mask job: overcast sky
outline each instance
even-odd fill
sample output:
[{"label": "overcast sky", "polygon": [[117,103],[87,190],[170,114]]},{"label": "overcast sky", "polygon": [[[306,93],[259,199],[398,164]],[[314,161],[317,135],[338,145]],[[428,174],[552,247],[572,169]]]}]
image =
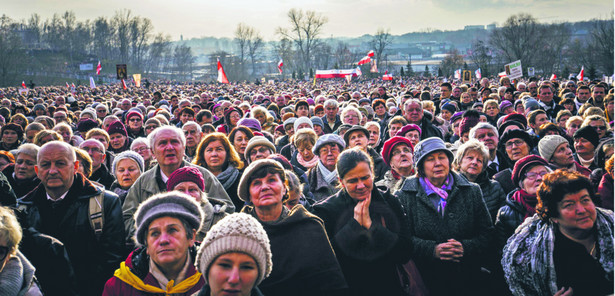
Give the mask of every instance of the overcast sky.
[{"label": "overcast sky", "polygon": [[606,18],[613,13],[614,7],[613,0],[354,0],[230,0],[222,1],[200,0],[106,0],[102,1],[74,0],[28,0],[14,1],[0,0],[0,13],[5,14],[14,19],[27,19],[32,13],[38,13],[44,19],[50,18],[54,13],[62,13],[67,10],[73,10],[79,20],[94,19],[100,16],[111,17],[118,9],[130,9],[132,13],[152,20],[155,31],[169,34],[173,40],[177,40],[182,34],[185,39],[208,36],[221,37],[232,37],[235,29],[240,21],[255,28],[268,40],[275,39],[276,27],[287,26],[286,12],[292,8],[317,11],[328,17],[329,21],[323,29],[323,37],[353,37],[375,33],[378,28],[389,28],[392,34],[397,35],[429,28],[445,30],[461,29],[466,25],[486,25],[494,22],[501,23],[512,14],[523,12],[529,13],[542,22],[577,21],[595,18]]}]

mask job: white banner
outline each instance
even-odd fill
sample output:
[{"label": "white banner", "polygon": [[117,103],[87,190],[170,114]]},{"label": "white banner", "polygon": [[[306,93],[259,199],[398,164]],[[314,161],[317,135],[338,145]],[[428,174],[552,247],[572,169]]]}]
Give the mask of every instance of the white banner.
[{"label": "white banner", "polygon": [[519,60],[518,60],[511,63],[505,65],[505,70],[506,76],[510,78],[510,79],[514,79],[519,78],[523,76],[521,61]]}]

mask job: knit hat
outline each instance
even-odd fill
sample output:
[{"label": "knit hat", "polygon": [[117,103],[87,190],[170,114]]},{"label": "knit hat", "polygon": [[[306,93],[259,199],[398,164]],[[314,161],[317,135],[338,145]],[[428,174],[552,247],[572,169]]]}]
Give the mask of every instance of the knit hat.
[{"label": "knit hat", "polygon": [[135,110],[127,113],[126,118],[126,122],[128,122],[132,116],[137,116],[142,120],[144,119],[143,115],[139,112]]},{"label": "knit hat", "polygon": [[83,115],[86,114],[91,115],[89,116],[93,119],[95,119],[97,118],[96,111],[94,109],[90,108],[86,108],[80,112],[80,118],[83,118]]},{"label": "knit hat", "polygon": [[21,139],[23,135],[24,132],[22,126],[14,123],[8,123],[1,128],[0,133],[0,137],[1,137],[5,130],[12,130],[16,132],[19,140],[20,139]]},{"label": "knit hat", "polygon": [[250,200],[249,190],[249,186],[248,181],[253,173],[264,167],[270,166],[274,166],[278,167],[282,170],[284,170],[283,166],[279,162],[272,159],[259,159],[259,160],[252,162],[245,170],[241,177],[238,187],[238,192],[237,192],[239,199],[245,202]]},{"label": "knit hat", "polygon": [[526,131],[518,129],[513,129],[515,130],[509,130],[505,132],[501,135],[499,143],[502,145],[505,145],[507,141],[511,139],[518,138],[526,142],[530,150],[533,146],[533,141],[531,137]]},{"label": "knit hat", "polygon": [[37,104],[33,107],[32,112],[33,113],[34,113],[38,110],[46,111],[46,109],[44,105],[42,104]]},{"label": "knit hat", "polygon": [[355,125],[350,128],[344,133],[344,140],[347,145],[350,137],[350,134],[356,131],[360,131],[364,133],[367,139],[368,138],[369,140],[370,134],[369,136],[369,131],[364,127],[360,125]]},{"label": "knit hat", "polygon": [[511,179],[514,185],[517,186],[521,180],[527,170],[534,166],[539,165],[543,165],[548,167],[548,163],[545,159],[541,157],[536,155],[531,154],[518,160],[515,164],[512,173]]},{"label": "knit hat", "polygon": [[280,133],[285,134],[284,126],[282,125],[278,125],[275,129],[275,131],[282,132]]},{"label": "knit hat", "polygon": [[324,106],[320,104],[318,105],[316,105],[314,109],[314,114],[316,114],[321,111],[324,111]]},{"label": "knit hat", "polygon": [[309,124],[312,129],[313,129],[313,124],[310,118],[306,117],[302,116],[304,117],[298,117],[300,118],[296,119],[294,123],[293,122],[294,131],[297,132],[298,128],[301,124],[305,124],[305,123]]},{"label": "knit hat", "polygon": [[346,145],[343,139],[339,135],[333,134],[325,134],[318,138],[318,139],[312,150],[312,151],[316,156],[318,153],[319,149],[325,145],[330,144],[336,144],[339,146],[340,150],[344,150],[346,146]]},{"label": "knit hat", "polygon": [[505,100],[501,102],[499,106],[499,111],[500,109],[502,113],[506,108],[513,107],[511,102],[506,100]]},{"label": "knit hat", "polygon": [[126,129],[124,125],[121,121],[115,121],[117,122],[113,122],[107,129],[107,133],[110,135],[117,133],[119,133],[126,137],[127,137],[127,133]]},{"label": "knit hat", "polygon": [[579,138],[583,138],[590,142],[595,146],[593,147],[597,147],[599,143],[599,135],[596,130],[592,127],[588,125],[579,129],[574,133],[573,138],[575,139]]},{"label": "knit hat", "polygon": [[81,119],[77,125],[77,130],[83,135],[84,135],[90,130],[98,127],[98,123],[97,122],[93,120],[88,118],[83,118],[85,119]]},{"label": "knit hat", "polygon": [[311,98],[309,98],[305,101],[307,102],[309,106],[311,106],[315,105],[315,101]]},{"label": "knit hat", "polygon": [[455,105],[448,103],[444,103],[446,104],[442,105],[441,110],[446,110],[453,114],[457,111],[457,107],[456,109]]},{"label": "knit hat", "polygon": [[251,118],[241,118],[237,124],[239,126],[243,126],[247,127],[252,130],[261,131],[262,128],[260,123],[257,119]]},{"label": "knit hat", "polygon": [[244,153],[245,159],[249,160],[250,158],[249,156],[252,149],[257,146],[265,146],[269,148],[275,153],[276,149],[272,142],[271,142],[266,138],[263,136],[255,136],[249,140]]},{"label": "knit hat", "polygon": [[317,125],[321,127],[322,128],[324,128],[324,124],[323,120],[320,117],[314,116],[310,118],[311,122],[312,122],[313,126]]},{"label": "knit hat", "polygon": [[414,161],[416,168],[419,168],[422,164],[423,159],[429,154],[433,152],[440,151],[444,151],[447,155],[449,160],[449,164],[453,162],[454,157],[453,153],[448,149],[447,150],[446,145],[442,139],[438,137],[430,137],[419,142],[414,148]]},{"label": "knit hat", "polygon": [[115,170],[119,161],[123,160],[124,159],[130,159],[134,161],[137,165],[141,173],[143,173],[145,169],[144,160],[141,155],[136,152],[129,150],[128,150],[115,155],[114,160],[112,164],[111,173],[117,178],[116,173],[115,175]]},{"label": "knit hat", "polygon": [[[523,114],[517,113],[513,113],[506,115],[501,123],[502,124],[509,121],[515,121],[522,124],[523,125],[523,129],[526,129],[527,127],[527,119]],[[500,126],[497,127],[500,128]]]},{"label": "knit hat", "polygon": [[189,227],[198,231],[201,227],[204,216],[203,211],[195,199],[183,193],[177,192],[166,192],[152,196],[140,204],[135,214],[135,221],[136,231],[135,238],[138,245],[146,245],[146,233],[151,222],[160,217],[171,217],[182,218],[187,222]]},{"label": "knit hat", "polygon": [[477,125],[480,121],[480,114],[475,110],[468,110],[463,114],[461,123],[460,124],[460,135],[462,135],[465,133],[470,131],[473,126]]},{"label": "knit hat", "polygon": [[405,137],[405,134],[409,132],[410,131],[414,130],[418,131],[420,137],[422,135],[422,131],[420,127],[418,125],[414,124],[408,124],[404,126],[394,135],[397,136]]},{"label": "knit hat", "polygon": [[569,143],[565,138],[559,135],[547,135],[539,141],[538,145],[538,149],[541,157],[545,159],[546,161],[550,161],[555,151],[560,145],[564,143],[568,145]]},{"label": "knit hat", "polygon": [[176,185],[183,182],[193,182],[198,186],[201,191],[205,191],[205,182],[202,174],[198,168],[191,166],[186,166],[176,170],[170,175],[166,185],[167,191],[173,191]]},{"label": "knit hat", "polygon": [[294,125],[294,124],[297,119],[296,117],[292,117],[287,119],[283,122],[283,126],[286,127],[288,125]]},{"label": "knit hat", "polygon": [[254,286],[257,286],[261,281],[269,276],[272,270],[272,255],[270,247],[270,242],[267,234],[260,223],[253,217],[244,213],[236,213],[227,216],[213,225],[202,242],[197,255],[197,267],[204,276],[205,283],[208,283],[208,272],[210,267],[219,255],[235,252],[243,253],[252,257],[256,262],[259,274]]},{"label": "knit hat", "polygon": [[409,146],[412,152],[413,150],[414,152],[414,148],[411,142],[406,137],[400,136],[394,136],[385,142],[383,146],[381,154],[383,158],[383,159],[387,166],[390,166],[390,163],[391,153],[394,147],[399,144],[405,144]]},{"label": "knit hat", "polygon": [[450,118],[450,122],[451,124],[455,122],[457,120],[461,119],[464,113],[464,111],[460,111],[455,113],[454,113],[452,117]]},{"label": "knit hat", "polygon": [[540,108],[539,102],[532,98],[530,98],[526,100],[524,104],[524,107],[526,114],[529,113],[529,112]]}]

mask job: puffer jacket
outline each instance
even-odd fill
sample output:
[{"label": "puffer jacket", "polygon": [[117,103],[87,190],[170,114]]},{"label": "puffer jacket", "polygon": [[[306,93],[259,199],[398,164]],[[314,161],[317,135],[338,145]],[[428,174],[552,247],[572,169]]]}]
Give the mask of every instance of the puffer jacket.
[{"label": "puffer jacket", "polygon": [[483,198],[487,206],[492,222],[495,222],[498,210],[504,205],[506,199],[506,195],[500,184],[497,181],[489,179],[486,170],[477,177],[476,182],[480,187],[482,192]]},{"label": "puffer jacket", "polygon": [[518,190],[514,190],[507,195],[504,205],[498,210],[495,223],[496,235],[496,247],[501,250],[510,236],[513,234],[516,229],[524,220],[526,210],[525,209],[522,204],[512,199],[513,194]]}]

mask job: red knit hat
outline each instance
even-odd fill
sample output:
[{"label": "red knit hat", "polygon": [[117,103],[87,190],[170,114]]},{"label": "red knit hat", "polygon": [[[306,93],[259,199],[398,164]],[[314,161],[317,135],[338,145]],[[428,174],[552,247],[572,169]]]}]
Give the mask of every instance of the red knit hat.
[{"label": "red knit hat", "polygon": [[195,167],[190,166],[186,166],[176,170],[170,175],[166,185],[167,185],[167,191],[173,191],[176,185],[180,183],[189,181],[195,183],[203,192],[205,187],[204,180],[202,173]]},{"label": "red knit hat", "polygon": [[128,136],[127,131],[124,125],[121,121],[114,121],[107,129],[107,133],[110,135],[117,133],[119,133],[126,137]]},{"label": "red knit hat", "polygon": [[408,138],[400,136],[394,136],[385,142],[383,146],[381,154],[383,158],[383,159],[387,166],[390,166],[390,156],[393,149],[397,144],[405,144],[409,146],[413,154],[414,152],[414,147],[413,145]]},{"label": "red knit hat", "polygon": [[523,175],[525,171],[534,166],[538,165],[542,165],[546,167],[548,166],[548,162],[543,158],[539,156],[535,155],[529,155],[520,159],[515,163],[511,178],[511,179],[516,187],[521,180]]},{"label": "red knit hat", "polygon": [[138,116],[142,121],[143,119],[143,115],[140,113],[136,111],[130,111],[126,116],[126,121],[128,122],[130,118],[134,116]]}]

